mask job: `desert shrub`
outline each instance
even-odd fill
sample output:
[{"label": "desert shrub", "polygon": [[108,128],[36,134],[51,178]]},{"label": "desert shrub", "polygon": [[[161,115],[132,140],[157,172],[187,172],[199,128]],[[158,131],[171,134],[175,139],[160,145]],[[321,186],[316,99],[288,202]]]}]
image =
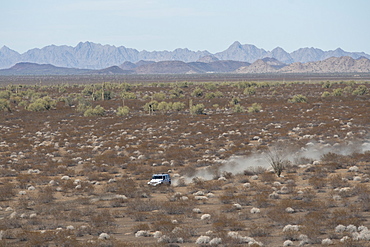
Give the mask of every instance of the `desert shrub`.
[{"label": "desert shrub", "polygon": [[40,111],[49,110],[54,107],[56,106],[56,101],[51,99],[49,96],[44,96],[46,97],[36,99],[36,100],[27,107],[27,110],[32,111],[36,111],[36,112]]},{"label": "desert shrub", "polygon": [[309,239],[315,243],[317,243],[321,242],[320,235],[324,232],[326,227],[327,227],[328,218],[329,214],[324,210],[322,211],[316,211],[307,213],[306,215],[302,217],[302,223],[300,228],[300,232],[303,234],[307,235]]},{"label": "desert shrub", "polygon": [[233,106],[239,104],[240,104],[241,101],[239,97],[233,97],[231,101],[230,100],[230,105]]},{"label": "desert shrub", "polygon": [[144,105],[143,108],[144,110],[150,113],[158,110],[158,103],[159,105],[158,101],[154,100],[153,100],[149,102]]},{"label": "desert shrub", "polygon": [[190,107],[190,111],[192,115],[193,114],[199,115],[204,114],[205,106],[202,104],[195,104],[197,105],[193,105]]},{"label": "desert shrub", "polygon": [[81,92],[83,96],[84,95],[86,96],[90,96],[94,93],[95,89],[95,86],[93,85],[86,85]]},{"label": "desert shrub", "polygon": [[97,234],[99,234],[103,232],[113,232],[116,226],[115,223],[115,219],[110,212],[111,211],[105,210],[103,210],[96,214],[92,214],[89,221],[92,228],[93,229],[95,230]]},{"label": "desert shrub", "polygon": [[118,107],[117,112],[117,116],[125,116],[129,114],[130,110],[131,109],[127,106],[122,106],[124,107]]},{"label": "desert shrub", "polygon": [[283,207],[272,207],[272,208],[268,210],[266,214],[268,218],[272,220],[277,223],[277,224],[284,225],[292,223],[294,218],[293,218],[292,214],[287,213]]},{"label": "desert shrub", "polygon": [[337,208],[339,209],[334,209],[332,213],[330,215],[330,219],[328,220],[328,224],[329,224],[331,228],[333,228],[339,224],[347,226],[348,225],[361,225],[362,223],[361,224],[362,219],[355,213],[357,212],[353,212],[349,209],[345,208]]},{"label": "desert shrub", "polygon": [[68,97],[63,97],[59,98],[60,103],[61,102],[64,102],[64,105],[67,106],[72,106],[74,102],[74,101],[73,97],[67,96]]},{"label": "desert shrub", "polygon": [[233,109],[234,113],[244,113],[245,112],[245,108],[242,106],[238,104],[236,105],[235,105]]},{"label": "desert shrub", "polygon": [[0,99],[0,111],[9,111],[11,110],[10,105],[10,104],[9,100],[5,99]]},{"label": "desert shrub", "polygon": [[5,91],[0,91],[0,99],[10,99],[11,93],[11,92],[7,90]]},{"label": "desert shrub", "polygon": [[364,95],[369,93],[369,89],[364,85],[360,85],[351,93],[354,95]]},{"label": "desert shrub", "polygon": [[152,98],[154,99],[152,100],[162,100],[166,99],[166,94],[161,92],[159,93],[157,93],[153,94]]},{"label": "desert shrub", "polygon": [[77,97],[76,99],[78,103],[76,110],[79,112],[84,112],[88,109],[91,108],[91,102],[82,97]]},{"label": "desert shrub", "polygon": [[202,89],[198,87],[197,87],[192,91],[191,96],[194,97],[202,97],[204,93]]},{"label": "desert shrub", "polygon": [[217,89],[217,87],[218,87],[216,83],[204,83],[203,85],[205,89],[210,90],[212,91]]},{"label": "desert shrub", "polygon": [[259,103],[253,103],[252,106],[248,107],[248,112],[251,113],[257,113],[261,111],[262,107]]},{"label": "desert shrub", "polygon": [[190,212],[192,208],[192,204],[194,204],[190,201],[189,200],[185,201],[180,201],[164,202],[162,203],[161,208],[163,210],[168,214],[172,215],[176,215],[183,214],[187,212]]},{"label": "desert shrub", "polygon": [[0,184],[0,201],[4,201],[8,200],[15,195],[14,186],[14,185],[10,183]]},{"label": "desert shrub", "polygon": [[185,108],[185,104],[181,102],[173,102],[172,106],[172,110],[176,111],[180,111],[184,109]]},{"label": "desert shrub", "polygon": [[343,95],[343,90],[344,89],[338,88],[333,90],[332,95],[338,97]]},{"label": "desert shrub", "polygon": [[121,93],[121,98],[126,99],[136,99],[137,97],[137,95],[133,92],[125,92],[127,91]]},{"label": "desert shrub", "polygon": [[353,88],[350,86],[346,86],[343,90],[344,93],[349,94],[353,92]]},{"label": "desert shrub", "polygon": [[47,186],[43,188],[38,192],[37,199],[37,201],[41,203],[49,203],[53,201],[54,200],[53,191],[54,191],[52,187],[51,186]]},{"label": "desert shrub", "polygon": [[322,177],[317,176],[313,176],[309,178],[308,182],[313,188],[317,189],[321,189],[327,185],[327,179]]},{"label": "desert shrub", "polygon": [[254,82],[242,81],[241,81],[237,83],[236,86],[240,89],[244,89],[250,87],[255,86],[258,84]]},{"label": "desert shrub", "polygon": [[94,101],[101,100],[108,100],[112,99],[113,95],[113,93],[111,91],[102,89],[100,90],[99,90],[92,94],[92,97]]},{"label": "desert shrub", "polygon": [[131,84],[127,83],[121,83],[119,86],[119,88],[123,89],[121,90],[128,92],[126,91],[131,91],[133,86]]},{"label": "desert shrub", "polygon": [[270,235],[271,231],[269,225],[265,224],[260,224],[252,223],[249,227],[249,236],[254,237],[268,237]]},{"label": "desert shrub", "polygon": [[221,215],[213,215],[212,220],[212,226],[216,232],[219,232],[225,230],[238,231],[242,230],[246,227],[244,223],[240,222],[237,218],[232,217],[228,217],[228,216],[224,214],[219,214]]},{"label": "desert shrub", "polygon": [[325,98],[331,96],[330,92],[326,91],[324,91],[321,96],[323,98]]},{"label": "desert shrub", "polygon": [[212,99],[216,97],[214,92],[208,92],[210,93],[206,93],[205,98],[208,99]]},{"label": "desert shrub", "polygon": [[255,95],[256,93],[256,88],[252,86],[253,87],[249,87],[245,88],[246,89],[242,92],[246,95]]},{"label": "desert shrub", "polygon": [[169,92],[170,95],[169,96],[170,99],[179,98],[183,97],[184,96],[183,93],[184,93],[182,89],[178,88],[173,88],[175,89],[171,89]]},{"label": "desert shrub", "polygon": [[296,95],[295,95],[290,99],[287,101],[290,103],[307,103],[307,98],[304,96],[300,94]]},{"label": "desert shrub", "polygon": [[93,116],[104,116],[105,112],[105,109],[99,105],[98,105],[94,108],[89,108],[84,112],[84,116],[88,117]]},{"label": "desert shrub", "polygon": [[159,103],[158,104],[157,109],[162,112],[164,112],[168,111],[172,109],[172,103],[170,102],[168,103],[164,101],[163,101]]},{"label": "desert shrub", "polygon": [[328,81],[323,83],[322,88],[331,88],[332,87],[332,83]]},{"label": "desert shrub", "polygon": [[334,174],[328,178],[328,181],[332,188],[346,187],[350,185],[349,184],[347,180],[343,179],[342,175],[338,174]]}]

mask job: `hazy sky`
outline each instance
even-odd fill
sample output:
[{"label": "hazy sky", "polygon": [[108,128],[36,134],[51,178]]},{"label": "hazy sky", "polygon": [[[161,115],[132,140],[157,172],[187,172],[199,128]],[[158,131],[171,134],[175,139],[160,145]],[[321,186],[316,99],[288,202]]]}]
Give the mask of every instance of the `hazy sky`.
[{"label": "hazy sky", "polygon": [[80,42],[86,41],[151,51],[156,50],[173,50],[177,48],[188,48],[192,50],[207,50],[213,53],[225,50],[236,40],[244,44],[253,44],[266,50],[271,50],[278,46],[289,52],[304,47],[313,47],[325,50],[333,50],[339,47],[347,51],[363,51],[370,54],[370,0],[364,0],[176,0],[2,0],[0,20],[0,48],[4,45],[21,53],[33,48],[41,48],[50,44],[75,46]]}]

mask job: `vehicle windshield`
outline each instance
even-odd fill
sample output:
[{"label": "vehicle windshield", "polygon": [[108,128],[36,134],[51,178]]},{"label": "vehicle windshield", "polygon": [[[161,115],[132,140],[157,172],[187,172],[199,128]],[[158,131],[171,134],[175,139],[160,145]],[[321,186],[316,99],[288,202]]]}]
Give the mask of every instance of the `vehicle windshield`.
[{"label": "vehicle windshield", "polygon": [[152,179],[163,179],[163,176],[153,176]]}]

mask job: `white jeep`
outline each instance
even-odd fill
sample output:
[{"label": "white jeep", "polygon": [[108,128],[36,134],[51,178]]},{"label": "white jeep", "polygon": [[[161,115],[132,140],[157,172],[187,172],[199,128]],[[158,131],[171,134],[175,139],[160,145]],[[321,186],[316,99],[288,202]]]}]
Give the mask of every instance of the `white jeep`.
[{"label": "white jeep", "polygon": [[152,178],[151,179],[148,183],[148,185],[156,186],[158,185],[165,184],[170,185],[171,183],[171,179],[169,174],[163,173],[161,174],[153,174]]}]

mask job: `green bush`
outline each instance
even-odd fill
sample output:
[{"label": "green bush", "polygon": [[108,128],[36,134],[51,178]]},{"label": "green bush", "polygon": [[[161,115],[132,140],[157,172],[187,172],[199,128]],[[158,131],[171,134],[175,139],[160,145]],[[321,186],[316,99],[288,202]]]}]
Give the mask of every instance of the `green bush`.
[{"label": "green bush", "polygon": [[78,105],[76,109],[79,112],[84,112],[88,109],[91,108],[91,102],[82,97],[77,97]]},{"label": "green bush", "polygon": [[369,89],[364,85],[361,85],[357,87],[352,93],[354,95],[364,95],[369,93]]},{"label": "green bush", "polygon": [[353,88],[351,86],[347,86],[342,90],[347,94],[349,94],[353,92]]},{"label": "green bush", "polygon": [[159,93],[157,93],[153,94],[152,98],[155,100],[162,100],[166,99],[166,94],[161,92]]},{"label": "green bush", "polygon": [[196,88],[195,88],[191,94],[191,96],[196,97],[202,97],[204,93],[202,89],[198,87]]},{"label": "green bush", "polygon": [[183,94],[183,90],[182,90],[179,88],[175,88],[169,91],[170,96],[169,96],[171,99],[176,98],[180,98],[184,96]]},{"label": "green bush", "polygon": [[333,90],[332,94],[333,96],[337,96],[338,97],[343,95],[343,89],[339,88],[338,88],[334,90]]},{"label": "green bush", "polygon": [[210,93],[206,93],[205,98],[208,99],[212,99],[216,97],[214,92],[208,92]]},{"label": "green bush", "polygon": [[196,115],[204,114],[204,112],[205,106],[202,104],[196,104],[198,105],[194,105],[190,107],[190,113],[193,114],[198,114]]},{"label": "green bush", "polygon": [[92,96],[94,101],[101,100],[108,100],[112,99],[112,95],[113,95],[111,91],[105,90],[103,92],[103,88],[102,90],[99,90],[95,92]]},{"label": "green bush", "polygon": [[103,116],[105,113],[105,109],[99,105],[98,105],[94,108],[91,107],[89,108],[84,112],[84,116],[88,117],[91,116]]},{"label": "green bush", "polygon": [[224,96],[222,92],[218,91],[215,92],[215,97],[218,98],[222,98]]},{"label": "green bush", "polygon": [[330,92],[326,91],[324,91],[321,96],[322,97],[324,98],[327,97],[331,96]]},{"label": "green bush", "polygon": [[233,109],[234,113],[241,113],[245,112],[245,108],[239,104],[235,105]]},{"label": "green bush", "polygon": [[322,88],[331,88],[332,87],[332,83],[328,81],[324,83],[323,82]]},{"label": "green bush", "polygon": [[150,113],[158,110],[158,103],[159,105],[158,101],[154,100],[153,100],[149,102],[144,105],[143,108],[144,110],[149,112]]},{"label": "green bush", "polygon": [[252,82],[242,81],[237,83],[237,87],[240,89],[244,89],[250,87],[255,86],[258,84],[254,82]]},{"label": "green bush", "polygon": [[233,105],[231,106],[235,105],[240,104],[240,100],[241,102],[240,98],[236,97],[232,97],[234,98],[230,101],[230,105]]},{"label": "green bush", "polygon": [[137,95],[133,92],[122,92],[121,95],[122,98],[125,99],[136,99],[137,97]]},{"label": "green bush", "polygon": [[289,99],[288,102],[293,103],[307,103],[307,98],[304,96],[300,94],[293,96],[292,99]]},{"label": "green bush", "polygon": [[9,99],[11,95],[11,92],[9,91],[0,91],[0,99]]},{"label": "green bush", "polygon": [[54,107],[56,106],[56,101],[51,99],[49,96],[44,96],[46,97],[36,99],[36,100],[27,107],[27,110],[32,111],[36,111],[36,112],[40,111],[49,110]]},{"label": "green bush", "polygon": [[117,112],[117,116],[124,116],[128,115],[130,110],[129,107],[125,106],[121,107],[118,107]]},{"label": "green bush", "polygon": [[172,105],[172,110],[176,111],[180,111],[184,109],[185,108],[185,104],[181,102],[174,102]]},{"label": "green bush", "polygon": [[253,85],[252,87],[244,88],[246,89],[242,92],[246,95],[255,95],[256,91],[256,89]]},{"label": "green bush", "polygon": [[0,111],[10,111],[10,102],[8,100],[4,99],[1,99],[0,97]]},{"label": "green bush", "polygon": [[262,107],[261,105],[257,103],[253,103],[252,106],[248,107],[248,112],[251,113],[257,113],[261,111]]},{"label": "green bush", "polygon": [[170,102],[168,103],[164,101],[163,101],[159,103],[158,104],[157,109],[162,112],[164,112],[168,111],[172,109],[172,103]]},{"label": "green bush", "polygon": [[217,88],[217,84],[215,83],[204,83],[203,85],[205,89],[210,90],[216,90]]}]

